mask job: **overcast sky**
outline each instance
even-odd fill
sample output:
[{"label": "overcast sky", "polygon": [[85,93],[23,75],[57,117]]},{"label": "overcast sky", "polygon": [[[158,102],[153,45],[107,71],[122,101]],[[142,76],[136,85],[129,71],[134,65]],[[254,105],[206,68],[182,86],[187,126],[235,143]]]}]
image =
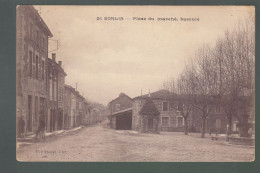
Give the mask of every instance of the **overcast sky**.
[{"label": "overcast sky", "polygon": [[[173,7],[159,6],[68,6],[33,6],[37,9],[54,36],[52,39],[59,40],[60,44],[59,49],[55,52],[57,55],[57,60],[63,61],[63,66],[67,75],[65,80],[66,84],[75,87],[77,81],[79,93],[83,94],[87,99],[106,104],[123,92],[132,97],[140,95],[142,88],[143,94],[148,93],[149,89],[153,92],[159,89],[164,81],[178,75],[182,70],[188,58],[193,56],[194,52],[202,45],[208,43],[213,43],[218,38],[222,36],[227,28],[232,29],[240,18],[242,19],[254,10],[247,7],[183,7],[177,6]],[[155,21],[136,21],[130,20],[134,17],[153,17]],[[157,17],[176,17],[180,21],[157,21]],[[124,20],[96,20],[97,17],[124,17]],[[187,18],[185,17],[199,18],[198,22],[181,22],[180,17]],[[54,42],[50,41],[49,51],[55,49]]]}]

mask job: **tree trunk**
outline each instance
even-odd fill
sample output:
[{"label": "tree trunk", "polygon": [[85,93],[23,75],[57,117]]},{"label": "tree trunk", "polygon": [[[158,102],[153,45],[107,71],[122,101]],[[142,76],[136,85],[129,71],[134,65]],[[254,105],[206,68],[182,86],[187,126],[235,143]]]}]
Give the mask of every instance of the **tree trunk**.
[{"label": "tree trunk", "polygon": [[202,127],[201,138],[205,138],[206,122],[206,117],[202,117]]},{"label": "tree trunk", "polygon": [[227,134],[228,136],[232,134],[232,116],[230,113],[228,116],[228,123]]},{"label": "tree trunk", "polygon": [[183,134],[188,135],[188,121],[187,123],[188,118],[186,117],[184,117],[184,126],[185,130],[184,128],[185,132],[184,130],[185,133]]}]

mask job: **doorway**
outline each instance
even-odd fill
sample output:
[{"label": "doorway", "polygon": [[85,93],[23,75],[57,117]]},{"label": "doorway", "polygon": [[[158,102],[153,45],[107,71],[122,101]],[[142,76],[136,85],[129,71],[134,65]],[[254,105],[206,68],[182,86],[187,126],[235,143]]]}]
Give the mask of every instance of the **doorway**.
[{"label": "doorway", "polygon": [[28,132],[32,132],[32,96],[28,95],[28,111],[27,126],[27,130]]},{"label": "doorway", "polygon": [[116,118],[116,129],[119,130],[132,130],[132,113],[125,113],[121,115],[118,115]]},{"label": "doorway", "polygon": [[148,120],[148,130],[153,130],[153,120],[154,119],[150,118]]}]

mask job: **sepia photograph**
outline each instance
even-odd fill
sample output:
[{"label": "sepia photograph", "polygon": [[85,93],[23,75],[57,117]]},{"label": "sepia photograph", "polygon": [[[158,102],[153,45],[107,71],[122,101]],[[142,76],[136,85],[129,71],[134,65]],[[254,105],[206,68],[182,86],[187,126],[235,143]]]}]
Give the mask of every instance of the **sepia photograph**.
[{"label": "sepia photograph", "polygon": [[150,6],[126,5],[122,6],[68,5],[17,5],[16,10],[16,159],[20,162],[253,162],[255,158],[255,6]]}]

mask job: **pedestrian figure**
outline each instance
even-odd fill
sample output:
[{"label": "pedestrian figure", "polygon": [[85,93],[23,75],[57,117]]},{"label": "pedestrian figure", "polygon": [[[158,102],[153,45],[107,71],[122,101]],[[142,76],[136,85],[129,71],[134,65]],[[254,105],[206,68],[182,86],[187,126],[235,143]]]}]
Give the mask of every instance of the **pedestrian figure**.
[{"label": "pedestrian figure", "polygon": [[39,124],[38,128],[36,132],[36,140],[37,140],[38,135],[42,135],[39,137],[44,138],[45,138],[44,130],[45,128],[45,121],[41,118],[40,117]]},{"label": "pedestrian figure", "polygon": [[23,118],[23,117],[22,115],[19,119],[18,124],[18,137],[24,137],[24,130],[25,122]]}]

